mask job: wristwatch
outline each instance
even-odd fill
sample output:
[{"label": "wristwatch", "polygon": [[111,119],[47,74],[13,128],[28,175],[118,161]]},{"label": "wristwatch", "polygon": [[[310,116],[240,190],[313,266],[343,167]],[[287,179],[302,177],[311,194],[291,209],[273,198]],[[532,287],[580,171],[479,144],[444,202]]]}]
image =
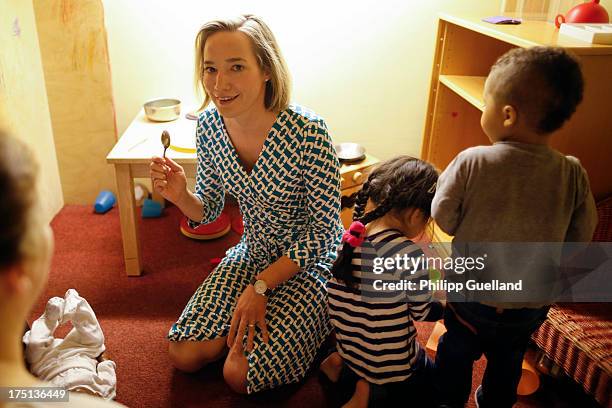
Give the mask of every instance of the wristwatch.
[{"label": "wristwatch", "polygon": [[272,291],[267,285],[266,281],[253,277],[250,283],[252,285],[253,285],[256,293],[263,296],[268,297],[271,295]]}]

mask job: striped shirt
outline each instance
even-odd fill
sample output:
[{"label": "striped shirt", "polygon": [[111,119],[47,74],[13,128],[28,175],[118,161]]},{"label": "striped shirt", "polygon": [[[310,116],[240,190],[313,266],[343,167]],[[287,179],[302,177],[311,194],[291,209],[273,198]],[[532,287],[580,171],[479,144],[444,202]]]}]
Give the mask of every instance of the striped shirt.
[{"label": "striped shirt", "polygon": [[357,375],[373,384],[383,384],[405,380],[412,376],[419,349],[416,339],[416,330],[413,324],[413,320],[427,320],[430,309],[431,292],[414,290],[375,290],[384,283],[413,281],[418,290],[418,282],[423,279],[428,279],[428,271],[394,266],[379,273],[374,273],[374,266],[380,264],[380,259],[417,259],[423,255],[421,249],[397,230],[389,229],[368,236],[360,247],[355,248],[352,264],[356,285],[353,289],[334,278],[328,282],[329,309],[330,319],[335,329],[338,352],[345,362]]}]

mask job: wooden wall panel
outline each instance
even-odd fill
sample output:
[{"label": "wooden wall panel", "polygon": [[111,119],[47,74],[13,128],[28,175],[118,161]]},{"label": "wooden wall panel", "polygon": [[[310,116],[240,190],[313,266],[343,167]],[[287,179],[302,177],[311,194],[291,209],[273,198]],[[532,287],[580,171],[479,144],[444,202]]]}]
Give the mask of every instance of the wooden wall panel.
[{"label": "wooden wall panel", "polygon": [[100,0],[33,0],[48,98],[65,204],[91,204],[101,189],[115,189],[113,168],[106,164],[105,157],[117,140],[111,81],[103,7]]},{"label": "wooden wall panel", "polygon": [[24,141],[34,150],[40,165],[40,174],[39,191],[41,196],[43,216],[47,222],[63,207],[62,193],[46,93],[33,7],[31,1],[15,0],[4,0],[0,5],[0,127],[5,128],[16,137]]}]

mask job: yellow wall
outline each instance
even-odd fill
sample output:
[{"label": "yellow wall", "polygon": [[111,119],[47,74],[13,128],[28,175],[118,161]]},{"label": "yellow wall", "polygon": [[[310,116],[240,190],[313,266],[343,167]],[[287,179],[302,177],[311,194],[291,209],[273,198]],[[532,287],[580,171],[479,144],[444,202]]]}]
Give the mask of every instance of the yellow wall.
[{"label": "yellow wall", "polygon": [[100,0],[33,0],[49,105],[64,198],[66,204],[92,204],[100,190],[115,188],[114,168],[106,163],[105,157],[116,142],[116,134],[110,70],[104,24],[104,11]]},{"label": "yellow wall", "polygon": [[403,0],[365,1],[341,1],[319,0],[293,4],[277,1],[253,1],[240,0],[229,2],[134,0],[127,2],[104,0],[118,129],[120,135],[147,99],[164,95],[178,96],[185,101],[193,101],[193,40],[200,25],[213,17],[248,12],[260,14],[274,31],[288,62],[293,78],[293,100],[313,109],[326,118],[336,141],[356,141],[365,145],[369,152],[383,158],[399,153],[420,154],[420,150],[435,41],[436,15],[441,10],[470,10],[487,15],[497,14],[500,9],[500,1],[464,0],[407,1]]},{"label": "yellow wall", "polygon": [[62,193],[45,87],[33,7],[31,1],[15,0],[3,0],[0,4],[0,126],[8,128],[10,132],[30,145],[37,155],[41,168],[41,181],[39,185],[46,219],[50,220],[63,206]]}]

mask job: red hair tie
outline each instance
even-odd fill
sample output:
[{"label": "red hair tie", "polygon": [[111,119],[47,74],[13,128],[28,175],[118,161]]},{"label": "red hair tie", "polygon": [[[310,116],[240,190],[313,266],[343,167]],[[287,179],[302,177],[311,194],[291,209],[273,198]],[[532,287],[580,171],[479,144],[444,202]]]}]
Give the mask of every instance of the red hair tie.
[{"label": "red hair tie", "polygon": [[342,242],[347,242],[351,247],[355,248],[361,246],[365,238],[365,226],[359,221],[355,221],[351,223],[351,224],[348,230],[344,232],[342,238]]}]

